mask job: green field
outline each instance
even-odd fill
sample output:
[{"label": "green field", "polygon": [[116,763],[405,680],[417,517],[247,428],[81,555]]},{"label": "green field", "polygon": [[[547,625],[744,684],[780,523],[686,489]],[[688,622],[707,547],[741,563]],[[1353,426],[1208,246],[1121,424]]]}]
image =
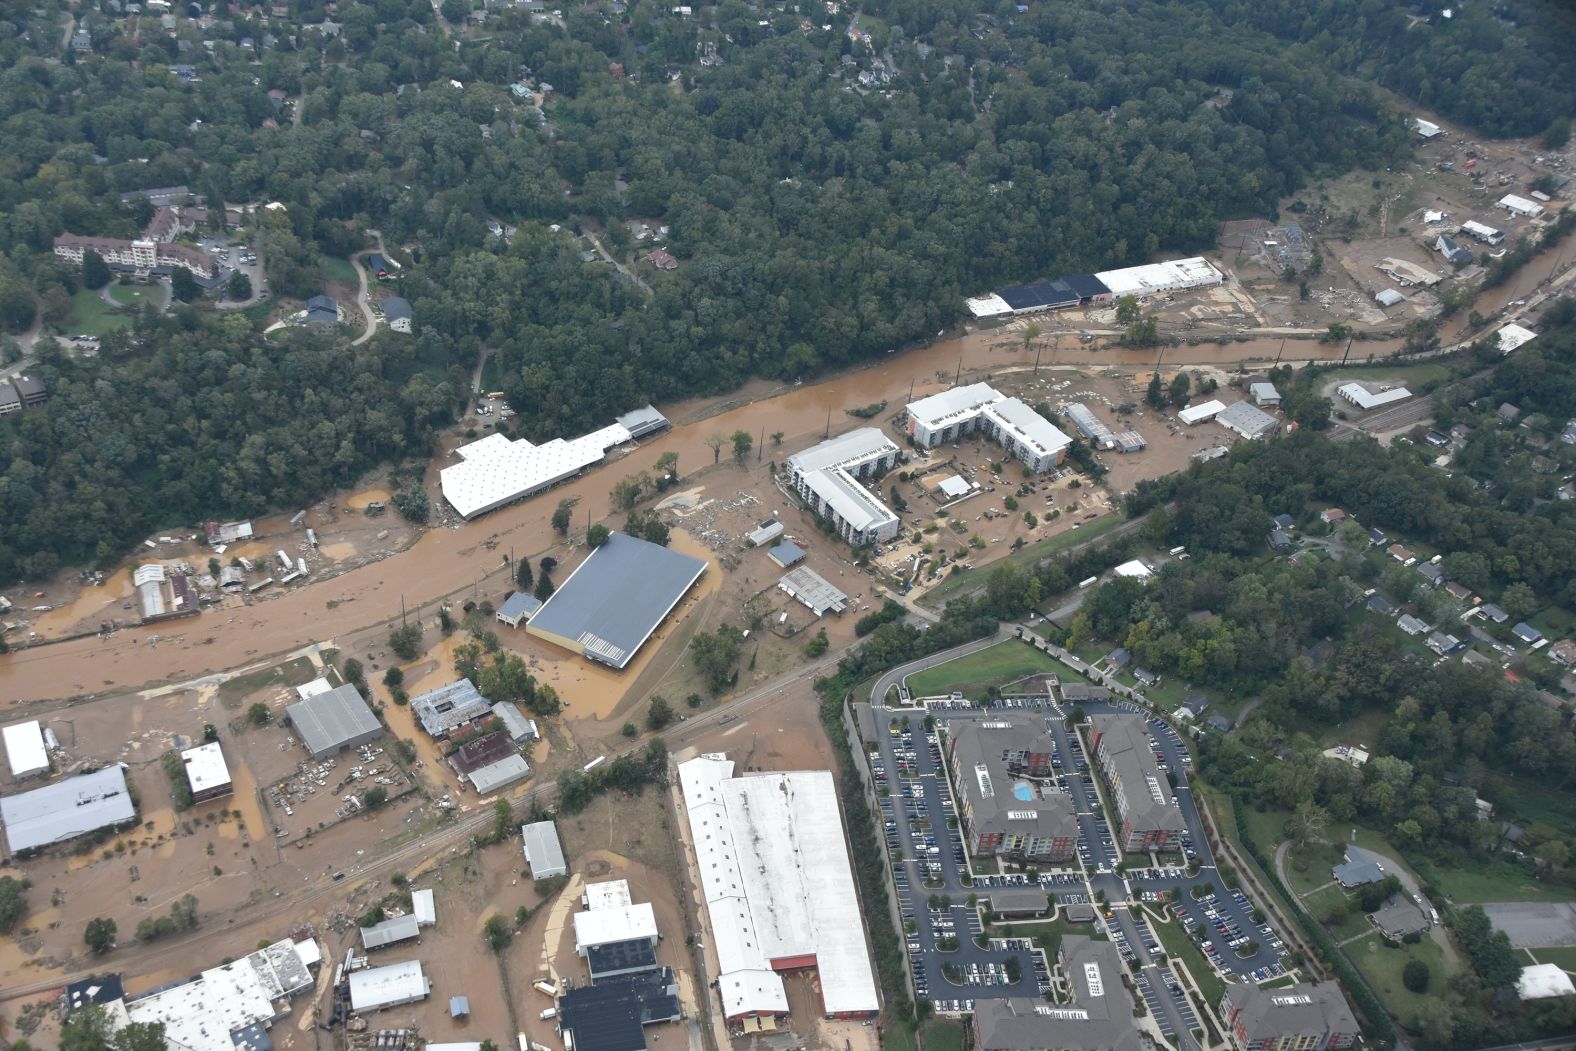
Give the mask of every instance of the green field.
[{"label": "green field", "polygon": [[276,666],[257,670],[230,678],[218,687],[217,694],[221,702],[227,707],[236,708],[243,699],[256,692],[269,687],[302,685],[316,677],[316,669],[312,662],[303,656]]},{"label": "green field", "polygon": [[351,263],[349,259],[324,255],[319,257],[318,268],[322,278],[326,281],[342,283],[354,287],[360,285],[355,267]]},{"label": "green field", "polygon": [[1151,920],[1150,925],[1157,935],[1167,955],[1181,961],[1193,977],[1207,1003],[1214,1005],[1219,1003],[1226,985],[1204,955],[1202,950],[1179,925],[1173,922],[1162,923]]},{"label": "green field", "polygon": [[1576,615],[1561,607],[1549,606],[1530,619],[1528,623],[1539,630],[1552,642],[1576,635]]},{"label": "green field", "polygon": [[915,1031],[911,1028],[909,1022],[892,1018],[881,1032],[880,1042],[884,1051],[918,1051]]},{"label": "green field", "polygon": [[1510,858],[1493,857],[1488,859],[1470,858],[1461,866],[1428,866],[1427,873],[1430,881],[1456,904],[1463,904],[1507,901],[1568,901],[1576,899],[1576,890],[1567,885],[1547,883],[1533,878],[1522,865]]},{"label": "green field", "polygon": [[1009,640],[976,653],[967,655],[908,677],[908,688],[914,697],[944,695],[953,691],[960,691],[972,698],[977,697],[990,687],[1003,685],[1035,673],[1061,670],[1062,665],[1037,649],[1022,642]]},{"label": "green field", "polygon": [[1435,380],[1447,380],[1454,370],[1448,365],[1433,363],[1424,363],[1410,365],[1378,364],[1368,367],[1354,367],[1350,365],[1320,375],[1323,380],[1342,382],[1353,380],[1372,382],[1380,380],[1393,380],[1403,384],[1419,384]]},{"label": "green field", "polygon": [[99,336],[131,326],[133,319],[130,314],[106,303],[93,291],[81,291],[70,298],[71,320],[67,326],[70,335],[80,334],[94,336]]},{"label": "green field", "polygon": [[[1304,908],[1325,926],[1337,942],[1356,937],[1373,929],[1365,914],[1359,910],[1356,903],[1340,886],[1329,886],[1303,899]],[[1327,921],[1337,904],[1344,905],[1347,911],[1344,919],[1332,926]]]},{"label": "green field", "polygon": [[1555,948],[1540,948],[1528,950],[1537,963],[1552,963],[1568,971],[1576,971],[1576,947],[1557,947]]},{"label": "green field", "polygon": [[966,1043],[966,1030],[962,1023],[948,1019],[936,1019],[927,1023],[919,1032],[919,1045],[922,1051],[964,1051]]},{"label": "green field", "polygon": [[[1417,1029],[1422,1013],[1430,1008],[1432,998],[1449,994],[1447,983],[1452,973],[1445,963],[1442,949],[1427,935],[1416,945],[1404,945],[1397,949],[1386,948],[1377,932],[1369,937],[1346,946],[1346,952],[1362,972],[1391,1013],[1407,1028]],[[1431,980],[1427,991],[1420,995],[1407,990],[1402,983],[1401,976],[1405,964],[1413,957],[1429,964]]]},{"label": "green field", "polygon": [[1059,534],[1031,544],[982,569],[951,574],[922,596],[921,603],[929,607],[938,608],[960,592],[984,585],[985,575],[996,565],[1031,566],[1071,546],[1101,536],[1126,520],[1121,514],[1107,513],[1102,517],[1075,530],[1070,529]]},{"label": "green field", "polygon": [[1331,869],[1345,860],[1344,852],[1328,844],[1308,844],[1301,847],[1293,847],[1288,853],[1286,861],[1286,875],[1293,891],[1303,896],[1332,881]]},{"label": "green field", "polygon": [[163,302],[163,290],[152,286],[141,286],[118,284],[111,285],[110,297],[123,306],[132,307],[143,304],[158,305]]}]

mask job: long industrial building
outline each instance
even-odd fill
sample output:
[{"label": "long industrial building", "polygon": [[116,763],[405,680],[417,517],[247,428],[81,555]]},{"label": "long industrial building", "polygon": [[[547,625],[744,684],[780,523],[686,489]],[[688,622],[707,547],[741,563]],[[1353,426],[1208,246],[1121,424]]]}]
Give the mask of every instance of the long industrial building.
[{"label": "long industrial building", "polygon": [[832,523],[839,535],[851,544],[880,543],[892,539],[899,532],[900,520],[881,500],[864,488],[859,479],[877,478],[896,465],[899,455],[899,447],[876,428],[866,426],[821,443],[789,458],[786,465],[790,482],[811,509]]},{"label": "long industrial building", "polygon": [[706,561],[615,531],[562,584],[527,624],[527,633],[545,639],[597,662],[622,670],[709,567]]},{"label": "long industrial building", "polygon": [[1071,438],[1019,399],[1006,397],[986,382],[948,389],[912,403],[907,408],[906,428],[917,444],[927,449],[943,443],[951,442],[977,431],[987,434],[1032,471],[1043,472],[1061,464]]},{"label": "long industrial building", "polygon": [[973,855],[1019,862],[1056,862],[1071,858],[1079,834],[1075,810],[1069,795],[1052,787],[1054,742],[1041,723],[1022,717],[981,722],[959,721],[950,726],[947,737],[947,751],[968,848]]},{"label": "long industrial building", "polygon": [[440,485],[445,498],[463,518],[469,519],[544,490],[567,479],[603,459],[608,450],[667,426],[667,420],[649,406],[620,417],[611,425],[574,439],[556,439],[538,446],[524,439],[511,440],[496,432],[456,450],[463,462],[440,470]]},{"label": "long industrial building", "polygon": [[42,848],[102,829],[118,826],[135,820],[136,812],[122,766],[115,764],[94,772],[74,776],[37,789],[0,798],[0,819],[11,854]]},{"label": "long industrial building", "polygon": [[780,972],[816,968],[826,1017],[865,1018],[879,1014],[880,1002],[844,835],[836,788],[830,771],[760,772],[734,777],[734,764],[721,754],[705,754],[677,767],[718,963],[717,986],[727,1021],[788,1015],[789,1006]]},{"label": "long industrial building", "polygon": [[1406,387],[1397,387],[1375,393],[1371,391],[1363,384],[1353,381],[1339,385],[1336,392],[1339,396],[1353,405],[1366,411],[1401,401],[1411,397],[1411,393]]},{"label": "long industrial building", "polygon": [[965,302],[970,312],[976,318],[1017,316],[1050,310],[1109,302],[1123,295],[1147,296],[1219,284],[1224,280],[1222,273],[1201,256],[1101,272],[1091,275],[1075,275],[1053,280],[1006,287]]},{"label": "long industrial building", "polygon": [[1118,815],[1118,837],[1123,850],[1129,852],[1167,851],[1175,848],[1186,825],[1165,774],[1159,769],[1145,720],[1140,715],[1096,715],[1091,721],[1091,749],[1106,781]]}]

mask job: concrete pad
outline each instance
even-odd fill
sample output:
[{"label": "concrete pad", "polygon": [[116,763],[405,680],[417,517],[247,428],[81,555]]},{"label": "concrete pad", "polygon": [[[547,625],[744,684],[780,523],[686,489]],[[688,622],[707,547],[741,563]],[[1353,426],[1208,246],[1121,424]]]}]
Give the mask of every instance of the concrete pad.
[{"label": "concrete pad", "polygon": [[1504,931],[1515,948],[1565,947],[1576,946],[1576,904],[1568,903],[1495,903],[1482,905],[1496,929]]}]

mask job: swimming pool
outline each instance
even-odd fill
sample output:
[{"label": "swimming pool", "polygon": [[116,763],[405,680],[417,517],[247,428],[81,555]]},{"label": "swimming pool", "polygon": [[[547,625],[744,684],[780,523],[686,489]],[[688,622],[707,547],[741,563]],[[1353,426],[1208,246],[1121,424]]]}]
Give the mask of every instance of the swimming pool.
[{"label": "swimming pool", "polygon": [[1035,799],[1035,792],[1034,788],[1030,783],[1023,781],[1014,782],[1013,789],[1013,793],[1016,799],[1027,802]]}]

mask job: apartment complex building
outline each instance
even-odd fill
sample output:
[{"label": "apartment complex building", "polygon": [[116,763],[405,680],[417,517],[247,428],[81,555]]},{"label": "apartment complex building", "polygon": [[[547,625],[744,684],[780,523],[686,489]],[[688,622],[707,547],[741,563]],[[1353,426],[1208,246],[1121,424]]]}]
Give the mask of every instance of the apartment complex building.
[{"label": "apartment complex building", "polygon": [[1095,760],[1105,780],[1118,817],[1117,838],[1123,850],[1129,852],[1163,851],[1177,849],[1185,824],[1165,773],[1159,769],[1154,746],[1142,716],[1118,714],[1095,716],[1091,721],[1091,746]]}]

